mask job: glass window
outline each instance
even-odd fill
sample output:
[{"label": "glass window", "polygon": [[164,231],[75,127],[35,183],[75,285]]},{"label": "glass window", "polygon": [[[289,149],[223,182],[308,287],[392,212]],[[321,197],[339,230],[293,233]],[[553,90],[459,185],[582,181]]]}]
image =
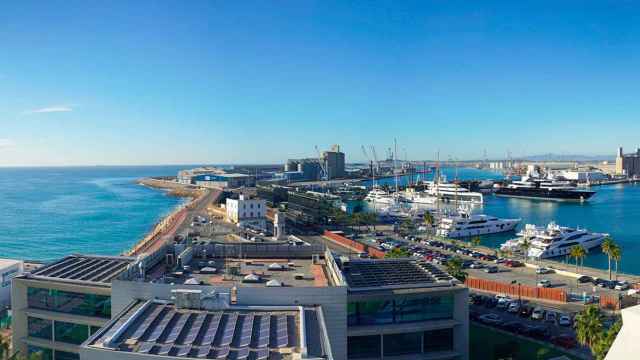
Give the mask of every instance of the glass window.
[{"label": "glass window", "polygon": [[414,297],[400,298],[384,301],[378,300],[355,302],[349,303],[347,307],[348,321],[348,326],[385,324],[394,323],[406,323],[442,319],[451,319],[453,315],[454,300],[452,295],[445,296],[436,296],[416,298]]},{"label": "glass window", "polygon": [[90,329],[90,335],[92,335],[96,333],[97,331],[101,329],[101,327],[93,326],[91,326]]},{"label": "glass window", "polygon": [[48,340],[52,340],[53,326],[52,321],[33,317],[28,317],[28,334],[30,337],[34,337]]},{"label": "glass window", "polygon": [[102,295],[77,293],[51,289],[35,288],[30,287],[27,292],[29,307],[38,309],[87,316],[106,318],[111,318],[111,300],[110,296]]},{"label": "glass window", "polygon": [[55,350],[55,360],[78,360],[80,359],[79,354]]},{"label": "glass window", "polygon": [[87,339],[89,335],[89,329],[88,325],[83,325],[59,321],[55,321],[55,340],[58,342],[62,342],[74,344],[79,345]]},{"label": "glass window", "polygon": [[450,329],[444,329],[428,331],[424,332],[424,352],[447,351],[453,351],[453,329],[449,328]]},{"label": "glass window", "polygon": [[372,301],[357,302],[357,319],[356,323],[359,325],[365,325],[388,324],[393,323],[393,302],[391,301],[372,300]]},{"label": "glass window", "polygon": [[415,333],[410,333],[386,335],[383,336],[383,342],[384,356],[393,356],[422,353],[422,333],[417,332]]},{"label": "glass window", "polygon": [[34,355],[35,357],[36,355],[38,360],[53,360],[53,351],[50,349],[29,345],[28,348],[28,355],[30,356]]},{"label": "glass window", "polygon": [[380,335],[375,335],[371,336],[356,336],[348,337],[348,359],[371,358],[380,358],[381,350],[381,342]]}]

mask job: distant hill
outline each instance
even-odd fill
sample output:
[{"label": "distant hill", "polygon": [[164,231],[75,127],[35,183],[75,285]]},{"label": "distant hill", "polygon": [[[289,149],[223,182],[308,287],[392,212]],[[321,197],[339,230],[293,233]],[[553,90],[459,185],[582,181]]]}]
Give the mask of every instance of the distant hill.
[{"label": "distant hill", "polygon": [[593,161],[611,161],[615,160],[615,156],[607,155],[572,155],[556,154],[551,153],[547,154],[535,155],[521,157],[517,159],[532,161],[565,161],[569,162],[574,161],[580,162]]}]

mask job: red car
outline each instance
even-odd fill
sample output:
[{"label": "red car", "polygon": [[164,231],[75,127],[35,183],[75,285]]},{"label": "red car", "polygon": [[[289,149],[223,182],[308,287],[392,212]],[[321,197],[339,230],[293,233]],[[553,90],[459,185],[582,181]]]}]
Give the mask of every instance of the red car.
[{"label": "red car", "polygon": [[521,262],[516,260],[507,260],[504,264],[505,266],[510,267],[521,267],[525,265]]},{"label": "red car", "polygon": [[577,342],[573,337],[566,335],[561,335],[551,339],[551,342],[555,345],[562,347],[566,349],[572,349],[576,347],[577,346]]}]

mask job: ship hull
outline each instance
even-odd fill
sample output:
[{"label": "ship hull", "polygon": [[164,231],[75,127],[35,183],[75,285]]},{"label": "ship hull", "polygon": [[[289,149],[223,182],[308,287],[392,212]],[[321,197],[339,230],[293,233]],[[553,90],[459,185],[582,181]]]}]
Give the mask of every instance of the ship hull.
[{"label": "ship hull", "polygon": [[503,188],[495,192],[496,196],[530,199],[552,201],[577,201],[577,202],[589,200],[595,193],[594,191],[582,191],[560,190],[529,189],[519,189]]}]

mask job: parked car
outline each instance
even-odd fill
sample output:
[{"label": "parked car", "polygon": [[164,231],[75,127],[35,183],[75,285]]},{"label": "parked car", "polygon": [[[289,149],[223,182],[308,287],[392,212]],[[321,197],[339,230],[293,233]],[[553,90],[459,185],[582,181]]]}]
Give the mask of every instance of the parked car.
[{"label": "parked car", "polygon": [[557,315],[555,312],[549,311],[545,313],[545,322],[554,323],[556,323],[557,319]]},{"label": "parked car", "polygon": [[583,275],[578,278],[577,281],[582,284],[587,283],[593,282],[594,280],[593,278],[589,276]]},{"label": "parked car", "polygon": [[498,273],[499,270],[497,266],[488,266],[490,267],[486,267],[484,270],[485,273]]},{"label": "parked car", "polygon": [[559,335],[561,336],[552,337],[551,342],[556,345],[562,347],[566,349],[572,349],[576,347],[577,343],[576,339],[571,336],[567,335]]},{"label": "parked car", "polygon": [[549,338],[549,332],[547,328],[543,326],[528,326],[524,328],[523,334],[524,334],[535,339],[541,340],[545,340]]},{"label": "parked car", "polygon": [[494,298],[489,298],[485,300],[484,305],[485,307],[489,308],[493,308],[497,306],[498,300]]},{"label": "parked car", "polygon": [[570,326],[572,325],[572,321],[570,316],[566,314],[561,314],[558,319],[558,325],[563,326]]},{"label": "parked car", "polygon": [[551,282],[549,280],[545,279],[538,280],[537,287],[545,288],[547,288],[551,287]]},{"label": "parked car", "polygon": [[511,299],[507,297],[499,298],[496,306],[497,309],[506,310],[511,302],[512,301]]},{"label": "parked car", "polygon": [[477,262],[475,262],[473,263],[469,266],[471,269],[479,269],[484,268],[484,264]]},{"label": "parked car", "polygon": [[531,314],[531,319],[534,320],[542,320],[544,317],[544,311],[543,309],[538,307],[533,310]]},{"label": "parked car", "polygon": [[629,289],[629,283],[625,281],[618,281],[615,286],[615,290],[620,290],[620,291]]},{"label": "parked car", "polygon": [[517,301],[514,301],[510,303],[507,309],[507,312],[516,314],[517,313],[520,311],[521,303]]},{"label": "parked car", "polygon": [[550,269],[545,267],[538,267],[536,270],[536,274],[548,274],[554,272]]},{"label": "parked car", "polygon": [[503,323],[502,319],[499,315],[490,313],[491,314],[484,314],[480,316],[479,315],[479,320],[483,323],[490,325],[500,325]]},{"label": "parked car", "polygon": [[528,306],[521,306],[519,313],[519,316],[524,318],[528,318],[532,316],[531,315],[533,310],[534,309]]},{"label": "parked car", "polygon": [[504,324],[502,327],[505,330],[514,333],[522,333],[525,329],[526,327],[522,322],[518,321],[512,321]]}]

